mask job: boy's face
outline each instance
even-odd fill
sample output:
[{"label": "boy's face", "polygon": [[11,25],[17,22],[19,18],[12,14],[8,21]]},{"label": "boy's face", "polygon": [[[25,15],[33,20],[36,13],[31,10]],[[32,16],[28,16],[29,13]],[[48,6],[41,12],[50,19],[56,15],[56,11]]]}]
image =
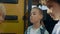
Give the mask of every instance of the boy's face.
[{"label": "boy's face", "polygon": [[54,2],[53,3],[48,5],[49,9],[53,10],[52,11],[52,13],[50,13],[51,17],[54,19],[59,19],[60,17],[60,5]]}]

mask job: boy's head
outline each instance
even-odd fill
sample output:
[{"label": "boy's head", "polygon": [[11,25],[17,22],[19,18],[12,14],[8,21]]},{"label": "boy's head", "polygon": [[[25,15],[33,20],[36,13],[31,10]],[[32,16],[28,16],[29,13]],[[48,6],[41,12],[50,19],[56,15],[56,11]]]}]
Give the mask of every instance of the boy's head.
[{"label": "boy's head", "polygon": [[56,4],[60,5],[60,0],[46,0],[46,5],[49,7],[53,6],[51,4],[55,3]]},{"label": "boy's head", "polygon": [[[46,3],[47,7],[52,10],[51,16],[53,16],[54,15],[54,17],[52,18],[56,19],[60,19],[60,0],[47,0]],[[53,14],[53,15],[52,15],[52,14]]]}]

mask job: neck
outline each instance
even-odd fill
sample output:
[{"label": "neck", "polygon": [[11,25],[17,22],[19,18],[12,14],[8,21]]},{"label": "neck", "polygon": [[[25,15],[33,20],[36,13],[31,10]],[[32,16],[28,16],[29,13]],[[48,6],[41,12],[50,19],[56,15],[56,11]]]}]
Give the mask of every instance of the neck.
[{"label": "neck", "polygon": [[41,26],[40,21],[38,22],[34,24],[33,23],[33,28],[36,29],[40,27]]}]

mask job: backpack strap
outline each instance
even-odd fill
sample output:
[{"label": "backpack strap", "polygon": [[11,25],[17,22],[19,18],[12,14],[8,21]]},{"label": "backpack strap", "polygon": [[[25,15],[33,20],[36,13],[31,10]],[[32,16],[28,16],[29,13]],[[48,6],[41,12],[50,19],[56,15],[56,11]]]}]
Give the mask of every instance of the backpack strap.
[{"label": "backpack strap", "polygon": [[40,28],[40,30],[41,34],[44,34],[45,30],[44,26],[43,28]]}]

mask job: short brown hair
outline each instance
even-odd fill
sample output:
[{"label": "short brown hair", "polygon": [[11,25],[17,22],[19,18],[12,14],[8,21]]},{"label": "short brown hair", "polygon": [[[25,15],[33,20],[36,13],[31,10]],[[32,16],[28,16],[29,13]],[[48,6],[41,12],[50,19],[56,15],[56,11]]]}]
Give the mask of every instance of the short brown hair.
[{"label": "short brown hair", "polygon": [[47,0],[46,3],[46,5],[50,7],[51,3],[54,2],[60,5],[60,0]]},{"label": "short brown hair", "polygon": [[47,2],[55,2],[59,4],[60,4],[60,0],[47,0]]}]

